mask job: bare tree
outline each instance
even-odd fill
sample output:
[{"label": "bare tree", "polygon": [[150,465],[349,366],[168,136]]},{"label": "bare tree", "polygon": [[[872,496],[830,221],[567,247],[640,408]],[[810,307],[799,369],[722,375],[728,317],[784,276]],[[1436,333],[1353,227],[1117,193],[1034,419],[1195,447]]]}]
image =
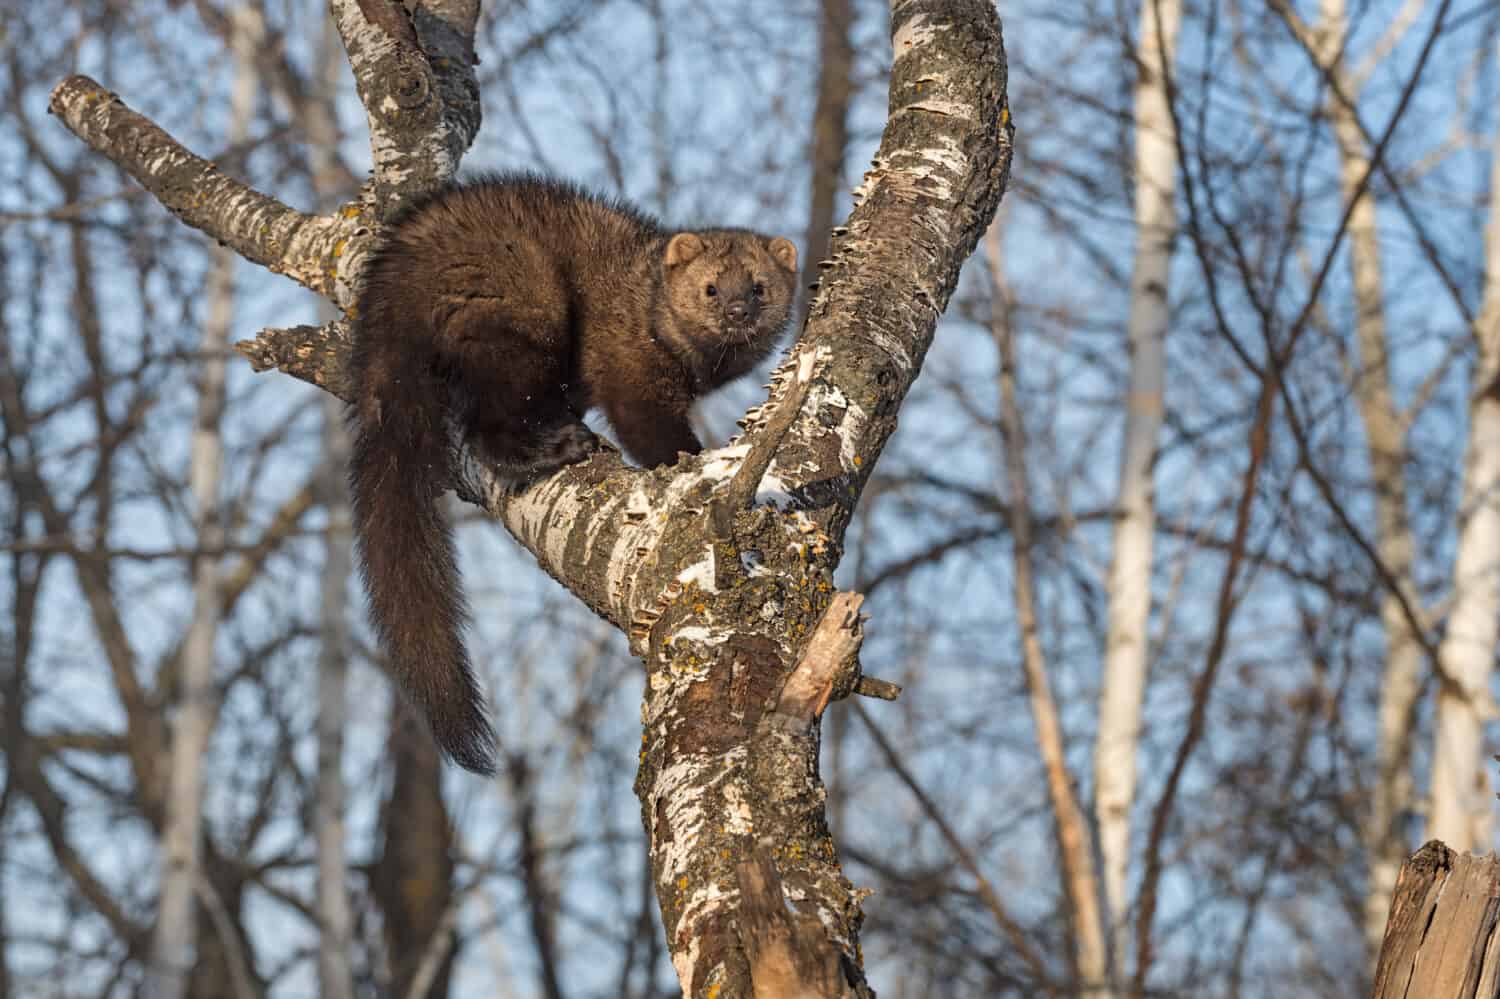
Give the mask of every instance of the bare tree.
[{"label": "bare tree", "polygon": [[1067,894],[1076,951],[1074,978],[1083,992],[1110,995],[1106,927],[1100,904],[1100,888],[1093,839],[1067,766],[1060,719],[1041,642],[1032,563],[1033,531],[1030,511],[1026,430],[1016,393],[1017,361],[1005,281],[1002,274],[998,226],[992,226],[987,245],[993,284],[992,327],[1000,360],[1001,428],[1005,443],[1010,528],[1014,537],[1014,597],[1021,637],[1023,667],[1037,741],[1044,763],[1051,806],[1055,818],[1063,884]]},{"label": "bare tree", "polygon": [[1348,227],[1359,363],[1351,366],[1350,381],[1368,443],[1378,511],[1375,543],[1378,557],[1401,590],[1388,592],[1380,602],[1387,647],[1380,708],[1379,767],[1365,839],[1370,863],[1364,927],[1371,960],[1379,947],[1399,866],[1408,849],[1400,816],[1413,807],[1411,761],[1415,706],[1420,690],[1426,621],[1413,621],[1410,610],[1421,606],[1413,584],[1415,544],[1407,513],[1406,440],[1411,418],[1400,411],[1392,392],[1376,197],[1360,185],[1370,170],[1368,147],[1358,116],[1361,82],[1369,76],[1371,60],[1353,72],[1344,63],[1349,40],[1348,18],[1342,0],[1325,0],[1317,26],[1305,25],[1284,5],[1278,9],[1324,73],[1337,82],[1329,96],[1327,113],[1339,145],[1341,194],[1351,206]]},{"label": "bare tree", "polygon": [[[318,57],[318,5],[266,6],[254,113],[244,141],[224,144],[233,80],[231,0],[147,0],[131,8],[19,6],[8,20],[0,138],[0,610],[0,989],[31,995],[59,977],[88,994],[139,990],[151,958],[158,882],[171,744],[198,566],[216,562],[215,721],[204,758],[192,996],[327,993],[667,996],[679,989],[673,963],[770,962],[779,934],[820,944],[855,918],[864,977],[885,996],[1086,994],[1350,996],[1369,992],[1368,943],[1383,920],[1382,872],[1423,833],[1441,697],[1476,693],[1452,678],[1462,593],[1487,587],[1458,585],[1461,530],[1485,502],[1463,493],[1486,381],[1483,217],[1493,202],[1495,16],[1487,7],[1407,3],[1182,7],[1174,51],[1150,50],[1150,26],[1171,4],[1009,9],[1010,93],[1026,143],[1006,204],[1003,251],[974,262],[929,342],[930,282],[954,194],[977,227],[985,192],[946,168],[990,153],[1003,130],[940,115],[958,95],[937,4],[896,5],[895,115],[887,114],[892,10],[874,2],[710,6],[682,0],[576,0],[480,6],[470,47],[443,26],[452,4],[348,4],[377,111],[368,115],[344,60]],[[148,193],[44,114],[49,90],[75,72],[92,73],[176,137],[176,146],[102,96],[81,117],[112,125],[111,149],[163,149],[171,204],[201,221],[229,198],[265,214],[227,236],[321,290],[311,295],[261,268],[238,268],[232,328],[271,326],[272,359],[341,393],[342,325],[313,301],[347,300],[389,205],[465,166],[543,169],[634,200],[675,222],[742,224],[804,237],[812,325],[744,436],[681,472],[631,474],[604,455],[525,496],[491,500],[482,468],[465,463],[459,488],[505,513],[570,594],[478,506],[454,504],[475,619],[469,639],[502,733],[503,775],[487,784],[420,758],[426,735],[404,726],[341,566],[334,393],[230,363],[225,376],[220,544],[204,545],[190,473],[213,242],[168,217]],[[844,654],[801,652],[808,631],[906,689],[895,704],[833,706],[811,730],[827,751],[813,772],[796,677]],[[1171,232],[1159,425],[1142,435],[1139,291]],[[1124,561],[1150,588],[1138,639],[1150,665],[1133,731],[1113,708]],[[1168,149],[1173,224],[1145,225],[1139,145]],[[750,380],[701,407],[704,438],[719,440],[756,393]],[[1127,480],[1150,490],[1149,558],[1126,554]],[[889,132],[847,232],[839,176],[874,153]],[[842,166],[814,164],[825,110],[843,121]],[[375,119],[379,180],[341,127]],[[1107,805],[1127,756],[1137,761],[1127,810]],[[639,731],[641,659],[649,664],[646,742]],[[739,627],[740,612],[775,603],[765,626]],[[950,139],[893,155],[937,124]],[[1168,121],[1142,129],[1149,90]],[[762,467],[750,508],[729,500]],[[1482,793],[1463,807],[1482,835]],[[826,948],[804,973],[827,982]],[[413,188],[385,182],[409,164]]]},{"label": "bare tree", "polygon": [[[349,720],[349,668],[354,652],[350,631],[347,594],[353,562],[352,518],[343,471],[347,466],[350,444],[342,406],[332,396],[322,400],[322,449],[326,465],[319,487],[328,522],[320,584],[320,656],[318,664],[316,813],[318,927],[318,988],[324,999],[354,999],[355,991],[350,955],[353,944],[353,918],[348,890],[347,791],[343,770],[345,738]],[[334,205],[340,196],[349,193],[339,181],[341,165],[335,152],[342,132],[336,127],[336,102],[339,79],[338,37],[330,20],[325,18],[318,37],[317,62],[323,68],[308,99],[315,113],[307,115],[313,183],[322,207]],[[326,321],[333,319],[331,307],[321,310]]]},{"label": "bare tree", "polygon": [[1155,519],[1153,469],[1161,423],[1165,413],[1166,339],[1169,326],[1169,271],[1176,234],[1176,137],[1167,84],[1181,21],[1181,5],[1175,0],[1148,0],[1140,5],[1139,78],[1134,92],[1134,208],[1137,229],[1127,330],[1129,369],[1119,487],[1108,584],[1109,616],[1095,753],[1095,811],[1104,887],[1117,967],[1129,950],[1127,880],[1130,858],[1130,820],[1135,799],[1141,718],[1149,665]]},{"label": "bare tree", "polygon": [[1457,850],[1477,849],[1490,844],[1494,809],[1482,740],[1482,722],[1495,716],[1489,691],[1500,637],[1500,143],[1498,139],[1491,155],[1489,215],[1483,242],[1484,264],[1481,305],[1472,330],[1477,355],[1468,410],[1469,433],[1458,512],[1459,522],[1452,578],[1452,607],[1439,655],[1443,671],[1437,700],[1428,834]]},{"label": "bare tree", "polygon": [[[857,900],[839,871],[818,803],[816,724],[832,692],[851,689],[854,645],[820,645],[850,625],[841,615],[827,618],[839,541],[959,271],[1000,200],[1010,156],[998,21],[985,5],[904,5],[894,16],[893,127],[861,189],[862,203],[834,243],[832,263],[799,346],[776,374],[771,400],[750,420],[744,443],[679,466],[671,476],[624,469],[615,458],[598,458],[512,496],[462,447],[458,491],[497,515],[552,575],[628,634],[652,677],[645,714],[648,737],[637,784],[650,840],[657,892],[683,991],[749,995],[754,981],[818,981],[861,989]],[[411,20],[400,6],[334,3],[334,11],[369,118],[376,168],[371,198],[357,214],[306,217],[225,177],[80,76],[55,89],[51,107],[78,136],[124,168],[189,223],[347,305],[368,250],[370,218],[450,176],[477,128],[469,48],[478,9],[470,4],[433,5]],[[342,336],[337,326],[265,332],[246,353],[341,391]],[[784,890],[801,900],[797,978],[780,977],[774,926],[730,918],[739,906],[779,899]],[[740,694],[707,702],[702,693],[743,676],[751,660],[758,668]],[[887,308],[878,327],[858,319],[876,302]],[[572,537],[604,559],[571,558]],[[832,478],[848,485],[830,492],[815,485]],[[740,895],[719,888],[724,878],[737,879]],[[563,504],[569,516],[535,516]]]},{"label": "bare tree", "polygon": [[[847,120],[853,91],[853,55],[850,38],[854,13],[849,0],[822,0],[819,6],[818,33],[820,54],[816,104],[813,112],[811,141],[809,145],[810,181],[808,223],[804,241],[801,281],[804,291],[816,284],[820,268],[828,255],[832,228],[835,222],[836,197],[842,185],[848,136]],[[803,320],[812,300],[808,295],[801,311]]]},{"label": "bare tree", "polygon": [[[166,814],[162,838],[161,886],[153,944],[152,973],[146,983],[150,993],[171,999],[186,995],[189,976],[197,962],[195,904],[206,880],[202,870],[201,829],[204,756],[218,710],[215,682],[215,643],[219,625],[218,561],[210,554],[222,548],[224,536],[219,496],[223,447],[220,427],[225,403],[224,379],[233,314],[235,255],[222,246],[213,252],[212,272],[208,284],[208,310],[200,346],[203,358],[189,478],[201,554],[194,571],[194,610],[182,651],[178,699],[170,734]],[[264,37],[260,14],[248,5],[233,10],[230,44],[236,67],[227,140],[231,146],[246,139],[260,82],[253,55]]]},{"label": "bare tree", "polygon": [[[1410,33],[1419,11],[1409,4],[1389,25],[1357,66],[1347,65],[1349,18],[1341,0],[1324,0],[1318,25],[1306,25],[1284,4],[1277,9],[1328,82],[1328,113],[1341,158],[1341,191],[1346,202],[1359,361],[1350,378],[1369,448],[1378,514],[1372,556],[1387,586],[1380,610],[1388,648],[1381,692],[1378,772],[1366,834],[1370,865],[1364,925],[1370,961],[1379,947],[1400,863],[1411,845],[1404,830],[1404,815],[1414,809],[1412,754],[1425,659],[1430,661],[1440,679],[1428,832],[1465,851],[1489,840],[1489,808],[1478,737],[1478,719],[1488,713],[1489,698],[1480,689],[1493,667],[1496,625],[1475,623],[1500,611],[1494,558],[1484,554],[1494,482],[1484,459],[1483,371],[1488,363],[1482,330],[1491,293],[1486,284],[1480,315],[1473,320],[1479,382],[1469,416],[1470,446],[1465,465],[1465,491],[1459,502],[1458,553],[1453,570],[1452,611],[1441,647],[1432,639],[1434,615],[1418,590],[1415,534],[1411,521],[1407,470],[1413,424],[1430,400],[1431,388],[1423,387],[1405,409],[1394,398],[1376,195],[1368,189],[1371,139],[1359,114],[1367,83],[1381,61]],[[1443,364],[1425,378],[1432,387],[1445,372]],[[1398,189],[1397,205],[1410,212]]]},{"label": "bare tree", "polygon": [[344,739],[347,725],[347,678],[352,646],[349,636],[347,590],[352,564],[352,522],[341,472],[348,454],[348,443],[341,410],[334,400],[324,405],[324,451],[328,464],[327,473],[320,485],[329,520],[321,590],[322,623],[318,669],[316,833],[318,870],[319,992],[329,999],[353,999],[354,991],[349,955],[352,945],[352,918],[347,890],[346,809],[345,779],[342,772]]}]

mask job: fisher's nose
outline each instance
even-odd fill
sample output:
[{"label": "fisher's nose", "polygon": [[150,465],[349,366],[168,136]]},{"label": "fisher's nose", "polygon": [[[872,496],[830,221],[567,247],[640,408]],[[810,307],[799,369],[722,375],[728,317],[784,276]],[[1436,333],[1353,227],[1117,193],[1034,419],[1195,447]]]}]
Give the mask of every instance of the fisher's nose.
[{"label": "fisher's nose", "polygon": [[751,313],[751,306],[746,300],[733,300],[726,307],[726,314],[728,318],[735,322],[743,322]]}]

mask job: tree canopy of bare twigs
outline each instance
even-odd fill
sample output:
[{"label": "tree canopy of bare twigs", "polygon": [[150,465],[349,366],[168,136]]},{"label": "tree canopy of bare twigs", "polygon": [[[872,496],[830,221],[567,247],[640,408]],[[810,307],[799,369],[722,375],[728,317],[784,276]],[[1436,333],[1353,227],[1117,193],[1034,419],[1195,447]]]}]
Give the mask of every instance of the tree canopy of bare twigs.
[{"label": "tree canopy of bare twigs", "polygon": [[[366,0],[258,5],[222,0],[150,0],[139,4],[11,5],[0,85],[0,518],[0,995],[193,995],[608,996],[847,994],[1348,996],[1367,994],[1400,860],[1431,834],[1460,851],[1491,848],[1493,678],[1500,614],[1500,226],[1496,221],[1500,14],[1453,2],[1004,5],[1005,59],[990,3]],[[736,223],[792,236],[802,248],[805,326],[769,378],[733,387],[699,407],[708,453],[675,468],[642,472],[608,453],[513,496],[456,440],[456,518],[476,621],[469,637],[498,721],[500,774],[489,783],[447,770],[389,687],[349,575],[341,427],[347,307],[389,211],[459,169],[516,167],[564,175],[685,224]],[[852,698],[854,650],[865,673],[901,686],[895,703]]]}]

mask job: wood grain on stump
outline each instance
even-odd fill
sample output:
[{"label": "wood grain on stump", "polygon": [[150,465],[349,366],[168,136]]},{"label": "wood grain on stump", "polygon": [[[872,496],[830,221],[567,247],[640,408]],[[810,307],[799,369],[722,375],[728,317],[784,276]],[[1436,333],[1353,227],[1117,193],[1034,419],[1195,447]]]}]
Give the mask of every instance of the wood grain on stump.
[{"label": "wood grain on stump", "polygon": [[1500,996],[1500,934],[1495,931],[1500,918],[1500,857],[1460,855],[1434,839],[1408,858],[1399,874],[1379,958],[1373,994],[1376,999],[1464,999]]}]

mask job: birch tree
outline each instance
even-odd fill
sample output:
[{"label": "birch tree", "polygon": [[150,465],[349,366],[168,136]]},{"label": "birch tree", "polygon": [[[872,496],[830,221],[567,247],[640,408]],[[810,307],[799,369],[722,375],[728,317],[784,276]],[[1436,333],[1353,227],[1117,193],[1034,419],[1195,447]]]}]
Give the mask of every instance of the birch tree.
[{"label": "birch tree", "polygon": [[[326,465],[318,486],[327,521],[320,585],[320,655],[317,668],[317,757],[315,835],[317,847],[318,977],[319,995],[327,999],[354,999],[355,991],[351,962],[353,919],[346,881],[348,877],[344,740],[348,721],[348,676],[353,647],[349,627],[347,594],[353,562],[352,518],[343,471],[347,464],[350,445],[341,404],[331,396],[322,399],[322,449]],[[330,20],[325,17],[317,41],[317,61],[322,69],[308,98],[305,120],[308,124],[314,189],[318,192],[321,207],[328,208],[339,201],[337,146],[341,136],[336,117],[340,42]],[[332,306],[323,306],[322,313],[331,321]]]},{"label": "birch tree", "polygon": [[[882,146],[858,193],[859,205],[836,235],[807,327],[738,441],[666,471],[626,469],[614,455],[601,455],[515,495],[458,441],[457,492],[496,516],[551,574],[627,635],[647,667],[646,731],[637,786],[669,948],[686,994],[724,996],[812,989],[831,995],[866,993],[858,950],[859,896],[843,876],[823,816],[817,762],[818,723],[831,697],[855,690],[859,623],[830,585],[846,527],[968,255],[992,217],[1007,178],[1011,136],[998,20],[987,3],[904,2],[892,10],[891,115]],[[450,177],[478,128],[471,48],[477,5],[458,1],[423,5],[412,18],[399,3],[331,4],[369,121],[376,174],[360,201],[328,216],[306,216],[223,175],[85,77],[70,77],[53,92],[52,109],[75,134],[122,167],[182,219],[248,257],[348,306],[383,214]],[[267,331],[242,349],[258,366],[279,368],[347,397],[343,366],[348,330],[336,324]]]},{"label": "birch tree", "polygon": [[[5,25],[13,59],[0,80],[0,297],[0,992],[139,990],[150,959],[158,884],[148,874],[165,818],[168,707],[178,704],[197,565],[218,562],[217,719],[205,758],[195,996],[359,992],[656,997],[693,953],[744,954],[790,897],[789,919],[855,897],[865,978],[892,999],[938,995],[1211,994],[1319,999],[1368,994],[1365,939],[1377,926],[1378,794],[1388,789],[1392,851],[1420,836],[1448,630],[1475,379],[1497,64],[1488,9],[1395,0],[1347,9],[1342,27],[1305,4],[1306,26],[1239,3],[1186,7],[1164,84],[1177,190],[1161,420],[1152,449],[1149,665],[1120,900],[1109,896],[1100,769],[1121,501],[1133,288],[1141,284],[1140,87],[1155,82],[1137,23],[1153,14],[1018,8],[1006,19],[1027,159],[1005,200],[1004,247],[960,281],[876,463],[863,429],[897,411],[863,345],[872,339],[914,350],[909,269],[927,267],[954,180],[939,160],[889,152],[940,123],[967,159],[970,134],[920,61],[949,42],[928,5],[886,120],[887,10],[861,0],[730,9],[678,0],[484,5],[473,35],[475,91],[433,5],[360,3],[356,17],[413,11],[414,52],[381,27],[362,34],[383,158],[441,183],[437,152],[477,91],[486,122],[461,159],[466,168],[541,168],[638,201],[675,224],[728,223],[831,241],[806,257],[810,335],[736,442],[680,469],[633,473],[606,456],[497,505],[586,602],[551,581],[481,505],[453,504],[476,618],[469,637],[503,735],[503,777],[487,784],[436,764],[425,733],[402,724],[355,600],[339,613],[337,464],[321,418],[338,413],[344,326],[263,267],[237,271],[239,334],[309,322],[246,347],[335,391],[229,364],[223,429],[222,549],[203,551],[189,477],[210,246],[44,111],[62,74],[87,71],[176,135],[176,146],[101,96],[78,114],[110,124],[102,144],[169,169],[183,146],[212,150],[218,168],[160,188],[187,215],[232,203],[264,210],[267,227],[207,226],[342,302],[383,223],[359,141],[340,140],[315,70],[341,77],[339,120],[363,131],[346,62],[317,55],[315,6],[266,7],[256,115],[247,141],[225,149],[232,0],[144,0],[131,19],[105,8],[18,6]],[[772,710],[806,632],[826,623],[819,648],[859,647],[862,667],[906,687],[896,704],[834,703],[818,733],[832,837],[817,839],[818,784],[772,786],[770,750],[809,736]],[[849,205],[813,136],[847,84],[845,159],[861,163],[892,130],[852,229],[832,234]],[[1403,768],[1392,755],[1391,607],[1420,649]],[[795,409],[751,505],[721,502],[761,440]],[[763,379],[748,380],[701,407],[705,439],[722,442]],[[1396,488],[1406,491],[1409,572],[1385,544]],[[828,347],[799,406],[800,362],[808,346]],[[784,619],[743,629],[735,616],[766,599]],[[490,507],[483,469],[466,463],[458,485]],[[642,658],[651,667],[646,742],[638,723]],[[842,535],[840,491],[853,484],[860,504]],[[888,211],[911,207],[898,258]],[[824,942],[843,911],[791,937]],[[938,200],[909,167],[924,164],[946,183]],[[805,571],[763,555],[807,550]],[[827,44],[845,8],[848,52]]]},{"label": "birch tree", "polygon": [[[223,451],[220,424],[224,408],[224,381],[234,310],[235,253],[221,246],[212,252],[212,271],[206,292],[208,305],[201,344],[202,358],[197,417],[192,439],[190,485],[201,554],[194,569],[192,618],[183,646],[179,702],[171,725],[167,810],[161,841],[161,882],[148,991],[165,999],[177,999],[186,993],[189,976],[197,964],[196,945],[198,922],[195,901],[206,883],[202,872],[201,825],[205,753],[217,713],[215,642],[220,618],[219,565],[212,553],[222,549],[224,537],[219,494]],[[234,27],[230,43],[236,67],[227,139],[230,146],[245,140],[260,85],[253,54],[262,41],[262,22],[256,9],[246,4],[230,14]]]},{"label": "birch tree", "polygon": [[[1497,626],[1475,622],[1500,610],[1500,597],[1494,597],[1495,557],[1477,556],[1464,533],[1477,513],[1479,547],[1495,539],[1485,534],[1487,495],[1494,493],[1493,473],[1486,468],[1482,381],[1470,409],[1470,440],[1460,512],[1458,557],[1453,569],[1453,608],[1441,648],[1434,641],[1432,615],[1419,592],[1416,577],[1418,547],[1411,521],[1407,468],[1410,461],[1408,434],[1431,392],[1423,388],[1408,406],[1399,405],[1393,388],[1377,197],[1364,181],[1373,172],[1369,137],[1359,115],[1366,84],[1382,60],[1400,43],[1420,12],[1418,5],[1406,4],[1356,66],[1348,63],[1349,23],[1344,0],[1323,0],[1317,25],[1307,25],[1285,4],[1275,5],[1279,14],[1314,60],[1328,84],[1327,114],[1340,156],[1340,189],[1346,204],[1358,363],[1346,368],[1369,452],[1376,515],[1372,557],[1385,584],[1379,612],[1386,645],[1378,721],[1378,762],[1364,835],[1369,879],[1364,904],[1364,928],[1368,960],[1373,960],[1382,938],[1399,868],[1411,845],[1404,830],[1404,816],[1417,808],[1411,771],[1418,701],[1428,667],[1440,678],[1428,833],[1463,851],[1488,842],[1487,784],[1479,758],[1478,723],[1488,712],[1489,699],[1483,691],[1493,658]],[[1487,280],[1480,315],[1473,321],[1479,379],[1487,362],[1483,329],[1492,293]],[[1424,382],[1432,386],[1444,371],[1440,365]],[[1464,632],[1478,641],[1455,639]],[[1487,261],[1492,237],[1485,238]]]},{"label": "birch tree", "polygon": [[348,631],[346,593],[352,567],[352,522],[341,471],[349,449],[340,407],[333,401],[324,406],[324,448],[329,470],[321,485],[329,520],[321,590],[322,632],[318,671],[316,839],[318,868],[319,960],[319,994],[330,999],[353,999],[354,991],[349,958],[352,945],[352,919],[345,882],[347,874],[344,777],[342,772],[344,732],[347,722],[347,683],[350,642]]},{"label": "birch tree", "polygon": [[1363,85],[1381,52],[1393,44],[1404,25],[1399,21],[1361,67],[1349,67],[1344,59],[1349,42],[1348,18],[1343,0],[1323,0],[1317,25],[1305,25],[1284,5],[1278,10],[1321,69],[1334,82],[1326,107],[1339,153],[1341,194],[1349,206],[1348,236],[1358,360],[1348,368],[1350,390],[1356,400],[1369,453],[1376,511],[1375,550],[1387,573],[1401,588],[1383,596],[1379,612],[1386,643],[1378,726],[1378,764],[1364,837],[1369,857],[1369,885],[1365,899],[1364,930],[1371,960],[1379,947],[1399,867],[1409,847],[1400,827],[1400,816],[1413,807],[1411,764],[1414,712],[1422,681],[1425,628],[1416,628],[1411,611],[1422,608],[1413,583],[1415,546],[1407,506],[1405,438],[1412,421],[1397,403],[1392,388],[1376,196],[1360,185],[1372,166],[1358,114]]},{"label": "birch tree", "polygon": [[1095,864],[1093,839],[1067,767],[1058,709],[1042,646],[1034,588],[1032,516],[1030,510],[1026,428],[1016,394],[1017,360],[1001,261],[999,225],[991,227],[987,241],[993,295],[991,324],[1000,362],[1001,429],[1004,439],[1009,516],[1013,540],[1013,591],[1021,637],[1021,654],[1027,691],[1053,813],[1072,933],[1075,939],[1074,967],[1080,991],[1110,997],[1106,924],[1100,908],[1099,880]]},{"label": "birch tree", "polygon": [[1155,519],[1153,464],[1165,405],[1166,339],[1169,323],[1169,271],[1176,226],[1176,137],[1167,82],[1174,56],[1182,9],[1178,0],[1142,0],[1138,49],[1139,75],[1134,96],[1134,205],[1136,237],[1126,333],[1129,367],[1117,506],[1108,583],[1108,621],[1095,758],[1095,813],[1104,889],[1116,963],[1128,953],[1127,887],[1130,853],[1130,819],[1135,798],[1141,717],[1149,665]]},{"label": "birch tree", "polygon": [[1452,578],[1452,607],[1439,655],[1444,670],[1438,692],[1431,780],[1431,803],[1427,834],[1462,852],[1490,846],[1494,804],[1487,773],[1488,759],[1483,746],[1483,722],[1494,718],[1493,702],[1488,692],[1500,637],[1500,138],[1491,149],[1489,209],[1484,238],[1484,266],[1481,307],[1472,330],[1476,352],[1472,393],[1468,409],[1469,432],[1459,509],[1458,536]]},{"label": "birch tree", "polygon": [[[1217,332],[1262,387],[1256,413],[1259,426],[1248,442],[1252,465],[1236,516],[1236,541],[1220,595],[1220,613],[1205,669],[1195,686],[1192,716],[1153,819],[1137,934],[1136,990],[1143,988],[1154,945],[1148,928],[1157,904],[1160,843],[1187,757],[1202,737],[1207,705],[1224,650],[1226,632],[1240,599],[1234,593],[1235,563],[1244,556],[1245,520],[1258,490],[1254,480],[1272,452],[1271,427],[1279,425],[1316,497],[1332,516],[1338,531],[1363,557],[1383,596],[1394,598],[1387,608],[1398,608],[1407,627],[1395,636],[1423,634],[1408,580],[1396,575],[1365,534],[1318,450],[1312,400],[1302,394],[1296,372],[1308,363],[1293,361],[1310,350],[1303,341],[1328,291],[1327,283],[1348,236],[1355,273],[1356,335],[1364,363],[1373,365],[1374,387],[1362,402],[1364,415],[1388,421],[1393,407],[1379,405],[1385,346],[1380,341],[1379,260],[1371,191],[1377,174],[1392,184],[1392,171],[1385,159],[1397,128],[1444,29],[1449,4],[1439,4],[1410,69],[1404,69],[1396,110],[1373,136],[1365,132],[1349,95],[1348,80],[1334,57],[1344,41],[1341,5],[1325,3],[1325,21],[1316,32],[1304,27],[1286,3],[1274,7],[1318,63],[1322,78],[1345,109],[1333,124],[1339,147],[1341,204],[1336,228],[1305,268],[1306,290],[1298,289],[1289,315],[1279,316],[1278,297],[1285,288],[1279,273],[1263,274],[1248,263],[1247,247],[1280,240],[1305,255],[1307,237],[1295,221],[1278,232],[1226,209],[1230,201],[1205,168],[1205,159],[1179,147],[1179,165],[1188,181],[1189,228]],[[1388,449],[1380,469],[1387,470],[1405,454],[1393,421],[1371,435],[1370,447]],[[1393,511],[1391,494],[1376,502],[1382,514],[1399,521],[1387,535],[1397,543],[1406,511],[1398,488]],[[1227,269],[1216,266],[1216,238],[1236,264]],[[1242,314],[1227,305],[1228,295],[1243,296],[1252,307]],[[1414,8],[1407,5],[1393,30],[1399,35]],[[1399,732],[1391,731],[1397,742],[1382,744],[1381,753],[1399,752]],[[1242,328],[1256,328],[1257,342],[1245,338]],[[1174,109],[1179,129],[1184,118]],[[1442,262],[1429,258],[1440,273]]]}]

